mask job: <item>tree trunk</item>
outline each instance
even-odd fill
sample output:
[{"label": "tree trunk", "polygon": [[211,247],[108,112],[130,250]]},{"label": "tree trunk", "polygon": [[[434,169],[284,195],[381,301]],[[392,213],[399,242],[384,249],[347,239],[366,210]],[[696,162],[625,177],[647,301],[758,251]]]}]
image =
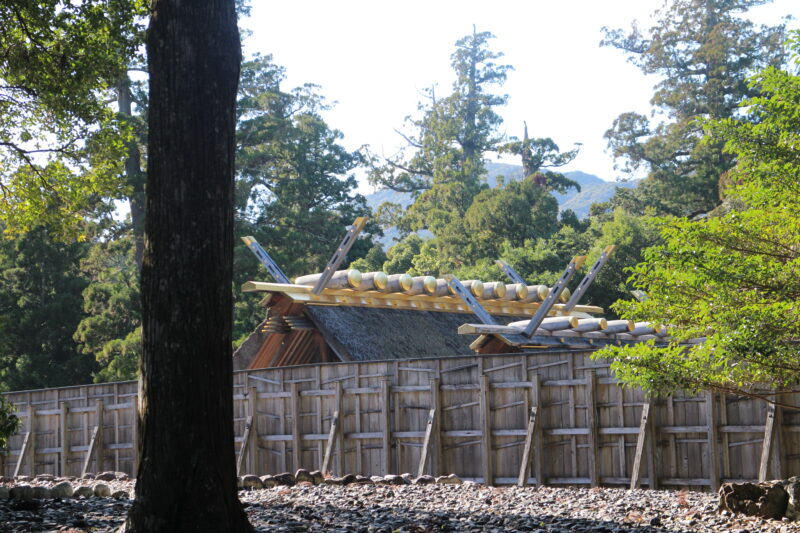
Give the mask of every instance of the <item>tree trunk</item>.
[{"label": "tree trunk", "polygon": [[134,502],[126,524],[127,532],[229,532],[252,531],[237,496],[233,426],[231,338],[232,316],[233,188],[234,158],[235,100],[241,59],[234,0],[208,0],[201,2],[153,1],[147,45],[150,76],[150,91],[145,251],[142,269],[143,345],[140,386],[139,433],[141,455]]},{"label": "tree trunk", "polygon": [[[144,177],[141,167],[140,160],[139,139],[135,137],[127,143],[128,152],[125,162],[125,172],[128,184],[131,188],[131,193],[129,199],[129,204],[135,244],[135,261],[137,268],[141,271],[144,247]],[[133,120],[132,109],[132,97],[130,85],[131,81],[127,74],[118,84],[117,88],[119,113],[129,120]]]}]

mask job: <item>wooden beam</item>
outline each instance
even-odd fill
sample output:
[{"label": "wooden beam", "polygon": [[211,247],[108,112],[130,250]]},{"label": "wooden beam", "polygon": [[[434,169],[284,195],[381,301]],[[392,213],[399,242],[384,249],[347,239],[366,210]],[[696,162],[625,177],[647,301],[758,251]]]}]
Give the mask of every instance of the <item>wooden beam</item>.
[{"label": "wooden beam", "polygon": [[13,476],[16,477],[21,474],[21,466],[25,463],[29,451],[32,446],[33,439],[31,437],[32,431],[27,431],[23,439],[23,443],[15,467]]},{"label": "wooden beam", "polygon": [[598,447],[598,442],[596,395],[596,384],[597,380],[595,370],[590,370],[586,379],[587,425],[589,430],[588,439],[589,448],[588,451],[588,458],[589,476],[592,487],[599,486],[599,473],[597,457]]},{"label": "wooden beam", "polygon": [[436,409],[432,407],[429,411],[426,427],[425,435],[421,452],[417,473],[417,478],[423,475],[428,457],[434,428],[434,423],[436,416]]},{"label": "wooden beam", "polygon": [[534,435],[537,419],[537,406],[531,407],[527,427],[526,437],[522,456],[517,485],[523,487],[527,485],[528,478],[530,470],[530,455],[534,439]]},{"label": "wooden beam", "polygon": [[243,463],[247,453],[249,447],[250,437],[251,428],[253,419],[252,415],[248,415],[246,419],[244,431],[237,460],[237,465],[236,469],[237,475],[241,475]]},{"label": "wooden beam", "polygon": [[436,414],[434,421],[431,448],[431,475],[436,476],[440,474],[442,469],[441,459],[442,457],[442,441],[441,436],[442,414],[440,391],[440,380],[438,377],[430,380],[431,392],[431,407],[436,410]]},{"label": "wooden beam", "polygon": [[[250,441],[257,439],[257,412],[258,392],[257,387],[251,385],[247,398],[247,414],[250,420],[250,430],[248,434]],[[247,443],[248,450],[245,456],[250,473],[256,474],[259,471],[257,463],[257,446]]]},{"label": "wooden beam", "polygon": [[774,403],[768,403],[767,408],[766,419],[764,428],[763,441],[759,465],[758,482],[767,481],[769,461],[772,450],[772,445],[775,432],[775,417],[776,411]]},{"label": "wooden beam", "polygon": [[[640,471],[641,461],[644,449],[644,445],[647,434],[647,427],[649,423],[649,416],[651,404],[649,401],[643,405],[640,421],[639,431],[637,439],[636,448],[629,487],[631,490],[639,488],[640,478]],[[654,472],[650,471],[648,475],[652,476]],[[624,449],[619,452],[625,454]]]},{"label": "wooden beam", "polygon": [[88,471],[89,465],[95,452],[97,443],[97,439],[99,431],[99,426],[95,426],[94,428],[86,455],[81,473],[81,476],[84,476]]},{"label": "wooden beam", "polygon": [[480,390],[479,394],[481,423],[482,427],[482,447],[481,454],[484,482],[488,487],[494,484],[493,476],[492,453],[491,445],[492,439],[491,434],[490,387],[489,378],[486,374],[481,374],[480,379]]},{"label": "wooden beam", "polygon": [[66,402],[62,401],[60,403],[59,430],[59,440],[61,448],[59,473],[61,477],[65,477],[67,474],[67,469],[69,449],[67,425],[68,411],[68,407]]},{"label": "wooden beam", "polygon": [[320,470],[323,474],[327,474],[329,472],[329,468],[332,450],[336,441],[336,437],[339,430],[339,412],[338,410],[333,413],[326,447],[323,462]]}]

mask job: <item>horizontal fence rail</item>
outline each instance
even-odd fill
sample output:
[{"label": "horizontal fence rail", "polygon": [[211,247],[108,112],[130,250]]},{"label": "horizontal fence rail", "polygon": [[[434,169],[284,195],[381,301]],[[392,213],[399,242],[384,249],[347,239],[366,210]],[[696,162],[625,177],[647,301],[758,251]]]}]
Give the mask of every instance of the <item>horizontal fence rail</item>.
[{"label": "horizontal fence rail", "polygon": [[[234,377],[234,419],[239,473],[271,474],[303,468],[342,474],[384,475],[388,473],[449,474],[491,484],[608,485],[705,488],[715,490],[722,481],[778,478],[800,470],[800,411],[777,408],[753,399],[708,393],[647,399],[642,391],[618,385],[605,363],[590,360],[590,352],[545,353],[309,365],[235,372]],[[9,393],[4,396],[15,404],[23,423],[20,433],[11,439],[9,454],[0,457],[0,475],[47,474],[70,476],[107,470],[135,473],[137,452],[135,419],[136,381]],[[800,392],[781,397],[785,405],[800,405]]]}]

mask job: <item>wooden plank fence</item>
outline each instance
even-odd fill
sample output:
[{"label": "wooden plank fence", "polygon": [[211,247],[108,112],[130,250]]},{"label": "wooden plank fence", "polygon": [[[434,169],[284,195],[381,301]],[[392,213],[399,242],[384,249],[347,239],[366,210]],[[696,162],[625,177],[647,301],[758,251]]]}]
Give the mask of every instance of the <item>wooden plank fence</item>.
[{"label": "wooden plank fence", "polygon": [[[237,461],[240,473],[277,473],[302,468],[323,469],[337,475],[354,472],[369,475],[410,472],[437,475],[455,473],[464,479],[495,484],[609,485],[714,489],[723,481],[783,477],[800,469],[800,410],[768,408],[764,402],[721,394],[681,395],[649,399],[639,390],[619,386],[605,363],[591,360],[588,351],[326,364],[243,371],[234,373],[234,403]],[[137,396],[136,381],[9,393],[4,396],[16,404],[24,427],[11,441],[10,452],[0,466],[1,475],[46,473],[71,476],[107,470],[135,473],[136,444],[135,411]],[[800,405],[800,392],[781,397],[787,405]]]}]

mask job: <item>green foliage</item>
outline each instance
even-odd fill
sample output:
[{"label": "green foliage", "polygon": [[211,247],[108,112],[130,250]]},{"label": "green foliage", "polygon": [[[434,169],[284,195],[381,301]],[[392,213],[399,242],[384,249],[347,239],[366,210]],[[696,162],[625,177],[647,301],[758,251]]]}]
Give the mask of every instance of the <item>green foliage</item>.
[{"label": "green foliage", "polygon": [[661,75],[652,99],[656,121],[636,112],[627,112],[620,115],[605,135],[615,158],[622,160],[622,169],[629,172],[646,171],[649,178],[634,191],[625,191],[614,202],[614,206],[624,206],[629,211],[643,213],[645,206],[655,207],[660,213],[681,215],[710,210],[718,204],[717,181],[734,163],[733,155],[722,151],[722,142],[709,141],[701,143],[702,125],[697,119],[721,119],[734,116],[742,99],[757,95],[757,88],[747,84],[747,77],[768,65],[779,65],[785,57],[781,47],[785,36],[783,25],[773,27],[757,26],[738,15],[751,7],[766,3],[762,0],[671,0],[662,11],[656,12],[656,23],[647,31],[641,31],[635,23],[629,33],[605,29],[606,37],[601,44],[621,49],[645,74]]},{"label": "green foliage", "polygon": [[1,396],[0,399],[0,454],[3,454],[7,448],[9,438],[17,433],[20,426],[20,420],[16,415],[14,405]]},{"label": "green foliage", "polygon": [[83,292],[83,309],[86,315],[79,323],[73,336],[81,352],[95,358],[100,368],[94,377],[96,382],[127,380],[136,379],[138,370],[138,357],[141,351],[141,311],[138,270],[135,261],[135,242],[132,234],[127,232],[116,238],[95,243],[81,263],[81,272],[88,278],[89,284]]},{"label": "green foliage", "polygon": [[83,315],[81,311],[82,293],[87,284],[79,269],[79,261],[86,253],[87,245],[82,243],[64,244],[55,240],[47,230],[38,228],[14,240],[0,239],[0,357],[0,390],[18,390],[66,385],[89,382],[96,365],[93,357],[81,354],[71,337]]},{"label": "green foliage", "polygon": [[[270,56],[258,56],[242,64],[238,104],[236,206],[236,236],[252,235],[264,245],[272,257],[290,277],[322,270],[344,235],[345,229],[356,217],[369,214],[363,195],[353,194],[357,183],[352,171],[364,162],[360,152],[349,152],[341,146],[342,133],[328,126],[319,114],[328,107],[314,85],[308,84],[286,92],[280,88],[285,76],[283,68],[273,64]],[[264,317],[254,298],[242,295],[238,288],[244,281],[265,277],[265,270],[245,247],[237,245],[234,259],[236,320],[234,337],[242,341]],[[368,236],[358,240],[348,254],[352,260],[367,254],[374,245]],[[371,221],[365,231],[369,234],[380,233],[378,226]]]},{"label": "green foliage", "polygon": [[[710,142],[725,142],[726,150],[737,157],[724,209],[705,219],[663,218],[659,224],[664,243],[645,252],[645,261],[633,269],[632,282],[650,296],[644,302],[619,302],[615,308],[626,318],[668,323],[671,340],[667,349],[644,344],[631,349],[607,349],[597,355],[615,358],[612,367],[621,379],[656,393],[679,389],[713,388],[725,391],[751,393],[755,387],[771,387],[781,390],[797,386],[800,369],[797,333],[800,329],[800,276],[800,215],[800,75],[768,67],[752,81],[761,96],[745,102],[747,117],[709,122]],[[686,346],[681,343],[694,338],[705,338],[703,344]],[[800,54],[800,45],[795,34],[794,51]]]},{"label": "green foliage", "polygon": [[45,224],[67,236],[82,238],[83,221],[86,216],[111,207],[102,200],[123,198],[127,185],[119,179],[126,144],[131,132],[125,123],[117,119],[105,102],[118,79],[123,76],[126,62],[135,55],[141,36],[141,18],[147,9],[142,0],[112,0],[73,2],[54,0],[35,2],[13,0],[0,6],[0,191],[0,218],[6,222],[6,232],[23,233],[38,225]]}]

